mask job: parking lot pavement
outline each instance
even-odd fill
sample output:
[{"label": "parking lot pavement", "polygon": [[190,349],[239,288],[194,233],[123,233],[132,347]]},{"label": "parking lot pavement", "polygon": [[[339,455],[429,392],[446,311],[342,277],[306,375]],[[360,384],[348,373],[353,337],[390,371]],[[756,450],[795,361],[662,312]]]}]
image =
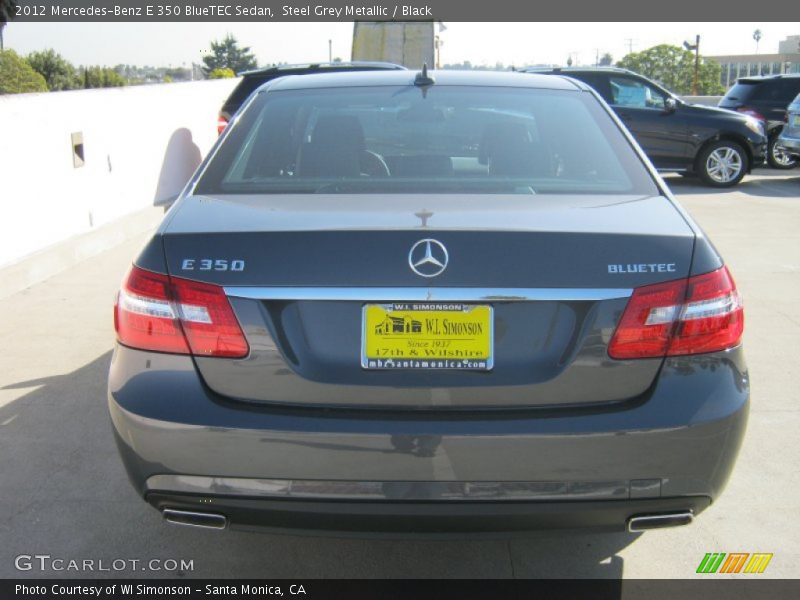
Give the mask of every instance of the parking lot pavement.
[{"label": "parking lot pavement", "polygon": [[[0,540],[0,577],[62,576],[329,577],[691,577],[705,552],[774,552],[765,577],[797,577],[800,560],[800,445],[797,441],[800,399],[800,314],[796,308],[800,292],[800,171],[785,173],[758,171],[733,191],[710,190],[689,179],[670,177],[666,179],[686,208],[697,218],[726,258],[745,298],[747,323],[746,346],[752,381],[752,407],[748,433],[729,487],[721,499],[688,528],[652,532],[639,536],[620,534],[547,533],[524,539],[400,540],[339,539],[198,530],[169,526],[130,489],[115,449],[105,405],[105,378],[112,345],[111,306],[114,291],[143,238],[127,243],[0,302],[0,365]],[[17,571],[16,556],[37,554],[66,559],[102,561],[106,569],[120,559],[141,559],[134,570],[127,561],[124,571]],[[193,560],[193,569],[176,572],[141,570],[150,559]]]}]

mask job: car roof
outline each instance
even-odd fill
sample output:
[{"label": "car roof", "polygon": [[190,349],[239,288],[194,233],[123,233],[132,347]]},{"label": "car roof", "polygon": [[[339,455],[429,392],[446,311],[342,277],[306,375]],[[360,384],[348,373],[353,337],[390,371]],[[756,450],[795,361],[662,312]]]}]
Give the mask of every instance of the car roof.
[{"label": "car roof", "polygon": [[351,61],[347,62],[307,63],[277,65],[240,72],[238,75],[244,77],[277,73],[284,71],[296,71],[323,72],[328,69],[362,69],[366,68],[392,70],[406,70],[403,66],[388,62],[372,61]]},{"label": "car roof", "polygon": [[752,76],[742,77],[737,80],[737,82],[761,83],[774,80],[789,79],[795,79],[800,78],[800,73],[790,73],[788,74],[780,74],[757,76]]},{"label": "car roof", "polygon": [[625,68],[610,66],[587,66],[583,67],[579,66],[573,67],[533,67],[522,69],[522,72],[529,73],[550,73],[554,74],[561,73],[565,74],[583,72],[596,72],[600,73],[605,72],[639,75],[637,73]]},{"label": "car roof", "polygon": [[[393,86],[414,85],[415,77],[421,72],[413,70],[388,70],[384,71],[370,71],[344,72],[280,77],[264,84],[259,90],[280,91],[296,89],[354,87]],[[567,78],[507,71],[476,71],[444,70],[440,71],[428,71],[428,75],[434,79],[434,85],[532,88],[564,90],[589,90],[588,86]]]}]

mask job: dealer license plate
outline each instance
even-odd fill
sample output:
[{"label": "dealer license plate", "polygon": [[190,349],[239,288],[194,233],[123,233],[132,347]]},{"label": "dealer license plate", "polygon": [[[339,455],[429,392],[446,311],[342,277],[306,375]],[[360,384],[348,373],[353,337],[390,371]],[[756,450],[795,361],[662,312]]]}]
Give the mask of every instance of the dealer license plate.
[{"label": "dealer license plate", "polygon": [[459,303],[415,303],[368,304],[363,307],[362,326],[362,367],[366,369],[412,369],[416,370],[445,369],[490,370],[493,366],[493,308],[488,305],[474,305]]}]

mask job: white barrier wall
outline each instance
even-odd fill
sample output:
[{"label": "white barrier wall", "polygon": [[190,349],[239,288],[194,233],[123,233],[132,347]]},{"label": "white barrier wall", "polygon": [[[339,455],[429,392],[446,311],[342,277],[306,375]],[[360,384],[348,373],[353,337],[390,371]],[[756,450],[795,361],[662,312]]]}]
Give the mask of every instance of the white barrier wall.
[{"label": "white barrier wall", "polygon": [[[217,137],[216,126],[219,108],[238,80],[223,80],[50,93],[0,96],[0,268],[76,235],[84,233],[146,208],[162,204],[178,192]],[[72,133],[82,133],[85,164],[80,167],[74,167]]]},{"label": "white barrier wall", "polygon": [[723,96],[681,96],[681,99],[688,103],[698,104],[703,105],[715,107],[717,106],[722,97]]}]

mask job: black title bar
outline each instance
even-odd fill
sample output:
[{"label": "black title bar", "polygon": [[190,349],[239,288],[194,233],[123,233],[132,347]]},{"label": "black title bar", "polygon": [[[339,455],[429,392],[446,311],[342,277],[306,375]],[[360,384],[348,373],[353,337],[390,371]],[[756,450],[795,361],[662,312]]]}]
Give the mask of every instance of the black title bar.
[{"label": "black title bar", "polygon": [[[483,2],[459,0],[422,0],[349,2],[345,0],[327,0],[315,2],[308,0],[57,0],[20,0],[15,20],[33,22],[189,22],[346,21],[402,21],[425,20],[460,22],[574,21],[623,22],[648,21],[751,21],[756,18],[752,2],[741,0],[671,0],[664,2],[652,0],[572,0],[568,2],[554,2],[550,0],[488,0]],[[759,0],[757,13],[788,17],[795,0]]]},{"label": "black title bar", "polygon": [[196,599],[201,598],[220,600],[231,598],[302,600],[330,600],[335,599],[358,600],[362,598],[386,600],[446,600],[451,598],[461,600],[490,600],[496,598],[511,600],[616,600],[620,599],[675,600],[707,600],[711,598],[724,598],[728,600],[779,600],[799,596],[800,580],[732,579],[712,579],[699,580],[610,580],[588,579],[566,580],[319,580],[224,580],[156,579],[152,580],[78,579],[69,580],[35,579],[0,580],[0,596],[3,600],[20,599],[55,600],[92,598],[98,600],[136,599],[141,600],[164,600],[168,598]]}]

